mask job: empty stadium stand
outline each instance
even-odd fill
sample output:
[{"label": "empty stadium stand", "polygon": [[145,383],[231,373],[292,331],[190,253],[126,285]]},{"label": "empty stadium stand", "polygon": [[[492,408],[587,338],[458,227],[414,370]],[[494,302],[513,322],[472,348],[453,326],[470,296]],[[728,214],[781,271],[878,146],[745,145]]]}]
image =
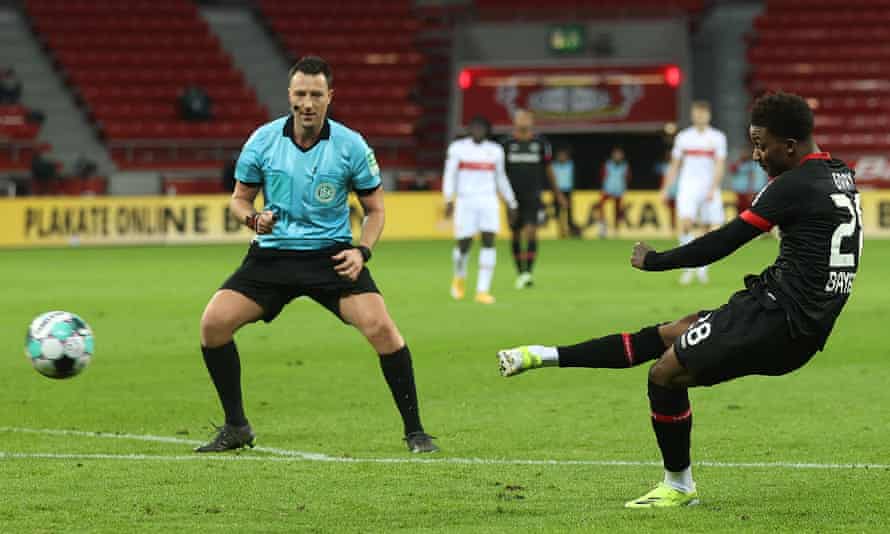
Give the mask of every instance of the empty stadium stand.
[{"label": "empty stadium stand", "polygon": [[[115,162],[122,168],[167,168],[218,167],[232,155],[258,124],[268,119],[268,115],[207,26],[193,3],[185,0],[137,0],[125,2],[110,0],[28,0],[25,5],[33,28],[63,72],[71,88],[79,97],[89,117],[106,143]],[[177,117],[176,100],[182,88],[192,84],[202,86],[214,101],[214,119],[206,122],[187,122]]]},{"label": "empty stadium stand", "polygon": [[754,94],[772,90],[781,90],[797,93],[807,98],[816,112],[816,138],[821,148],[848,159],[869,154],[886,154],[890,145],[890,55],[890,0],[767,0],[765,12],[756,19],[748,55],[751,66],[751,89]]},{"label": "empty stadium stand", "polygon": [[428,58],[418,49],[417,38],[423,24],[414,16],[414,2],[410,0],[340,0],[312,3],[283,0],[259,0],[258,5],[267,25],[291,60],[310,54],[323,56],[331,65],[334,72],[335,99],[332,108],[332,117],[361,132],[374,147],[382,168],[412,168],[416,166],[417,128],[423,109],[417,102],[417,85]]}]

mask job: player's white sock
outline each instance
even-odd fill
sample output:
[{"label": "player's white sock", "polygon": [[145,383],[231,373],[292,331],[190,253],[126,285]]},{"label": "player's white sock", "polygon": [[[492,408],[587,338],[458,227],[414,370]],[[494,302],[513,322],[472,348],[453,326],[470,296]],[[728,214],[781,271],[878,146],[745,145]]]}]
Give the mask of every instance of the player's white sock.
[{"label": "player's white sock", "polygon": [[453,252],[454,275],[459,278],[466,278],[467,272],[468,254],[462,254],[458,247],[454,247]]},{"label": "player's white sock", "polygon": [[708,266],[702,266],[697,269],[697,273],[699,280],[704,282],[708,280]]},{"label": "player's white sock", "polygon": [[496,248],[481,248],[479,256],[479,270],[477,282],[477,293],[489,293],[492,279],[496,263]]},{"label": "player's white sock", "polygon": [[558,351],[556,347],[536,345],[529,345],[529,351],[536,355],[541,357],[543,367],[544,366],[559,366],[559,360]]},{"label": "player's white sock", "polygon": [[690,232],[691,233],[683,233],[679,235],[679,242],[680,246],[688,244],[690,242],[694,239],[694,235]]},{"label": "player's white sock", "polygon": [[665,469],[665,474],[664,483],[669,486],[686,493],[692,493],[695,489],[695,484],[692,477],[691,465],[684,470],[679,472],[672,472]]}]

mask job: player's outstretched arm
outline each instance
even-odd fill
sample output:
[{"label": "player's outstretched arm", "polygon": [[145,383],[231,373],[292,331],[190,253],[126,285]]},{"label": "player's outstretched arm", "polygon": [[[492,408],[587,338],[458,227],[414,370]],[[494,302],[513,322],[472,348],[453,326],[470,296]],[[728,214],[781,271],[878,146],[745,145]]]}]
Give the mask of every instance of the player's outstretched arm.
[{"label": "player's outstretched arm", "polygon": [[649,271],[661,271],[679,268],[688,268],[704,266],[719,261],[762,233],[762,230],[740,218],[736,219],[718,229],[704,235],[683,246],[659,253],[644,243],[639,243],[635,245],[631,261],[632,266],[639,269]]}]

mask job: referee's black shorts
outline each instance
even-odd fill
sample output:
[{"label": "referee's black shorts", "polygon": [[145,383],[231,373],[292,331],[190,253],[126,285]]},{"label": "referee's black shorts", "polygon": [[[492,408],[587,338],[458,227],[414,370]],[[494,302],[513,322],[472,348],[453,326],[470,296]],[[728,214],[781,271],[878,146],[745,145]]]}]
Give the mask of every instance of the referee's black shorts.
[{"label": "referee's black shorts", "polygon": [[699,312],[699,320],[692,324],[674,343],[674,349],[679,361],[693,376],[697,385],[708,386],[749,375],[784,375],[802,367],[823,345],[826,338],[818,336],[792,336],[786,311],[777,305],[767,307],[746,289],[733,295],[728,303],[713,311]]},{"label": "referee's black shorts", "polygon": [[357,280],[352,281],[338,275],[334,270],[335,262],[330,257],[352,246],[345,244],[315,251],[295,251],[261,248],[256,244],[252,244],[240,267],[225,282],[220,289],[232,290],[242,294],[254,301],[263,309],[263,320],[270,323],[292,299],[305,296],[313,299],[343,320],[339,306],[340,299],[347,295],[367,293],[380,293],[367,268],[363,268]]}]

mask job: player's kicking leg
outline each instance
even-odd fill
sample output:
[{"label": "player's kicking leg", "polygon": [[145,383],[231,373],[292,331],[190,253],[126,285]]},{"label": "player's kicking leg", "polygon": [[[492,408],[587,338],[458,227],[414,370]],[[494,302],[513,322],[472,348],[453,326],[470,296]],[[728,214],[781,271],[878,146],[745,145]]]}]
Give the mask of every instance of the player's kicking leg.
[{"label": "player's kicking leg", "polygon": [[698,315],[691,315],[674,322],[644,328],[636,333],[620,333],[592,339],[575,345],[560,346],[529,345],[498,351],[498,361],[502,376],[509,377],[534,369],[546,367],[626,368],[635,366],[660,357],[668,346],[697,319]]},{"label": "player's kicking leg", "polygon": [[225,413],[225,423],[217,429],[217,433],[213,440],[194,450],[198,452],[221,452],[248,446],[253,447],[255,436],[244,413],[240,380],[240,358],[232,335],[244,325],[258,320],[264,312],[256,302],[235,291],[224,289],[217,292],[207,305],[201,320],[201,341],[203,357]]},{"label": "player's kicking leg", "polygon": [[453,268],[454,272],[450,290],[451,297],[456,300],[462,300],[465,295],[465,281],[467,274],[467,267],[469,254],[472,244],[472,237],[465,237],[457,240],[453,253]]},{"label": "player's kicking leg", "polygon": [[439,447],[433,442],[433,437],[426,433],[421,423],[410,350],[388,313],[382,296],[377,293],[362,293],[342,297],[339,302],[339,312],[343,319],[354,326],[363,334],[379,355],[381,368],[392,395],[403,421],[406,445],[412,453],[427,453],[439,451]]}]

